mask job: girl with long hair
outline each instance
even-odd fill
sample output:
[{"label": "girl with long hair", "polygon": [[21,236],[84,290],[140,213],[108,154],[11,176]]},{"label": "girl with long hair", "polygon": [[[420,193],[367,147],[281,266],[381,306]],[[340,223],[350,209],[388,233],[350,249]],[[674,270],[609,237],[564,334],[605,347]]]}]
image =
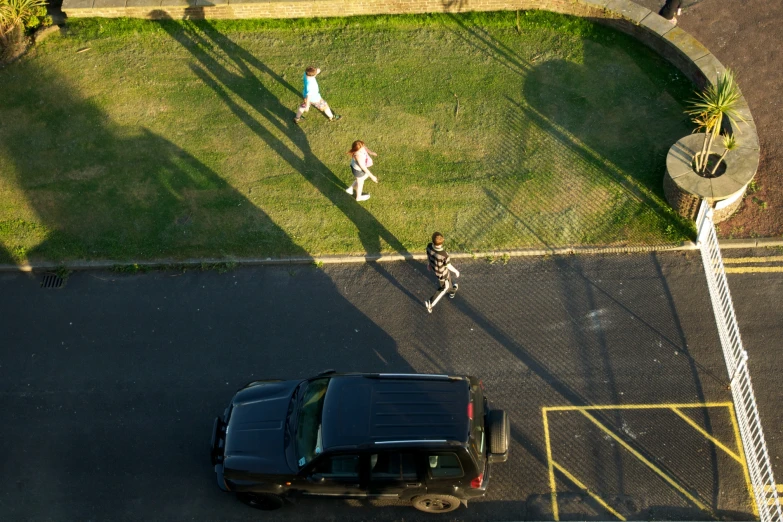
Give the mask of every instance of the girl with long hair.
[{"label": "girl with long hair", "polygon": [[365,201],[370,198],[370,194],[362,194],[363,184],[368,177],[377,184],[379,179],[369,171],[369,167],[374,164],[370,156],[377,156],[377,154],[367,148],[363,141],[358,140],[353,142],[351,149],[346,153],[351,156],[350,167],[355,180],[352,185],[346,189],[347,193],[353,195],[357,201]]}]

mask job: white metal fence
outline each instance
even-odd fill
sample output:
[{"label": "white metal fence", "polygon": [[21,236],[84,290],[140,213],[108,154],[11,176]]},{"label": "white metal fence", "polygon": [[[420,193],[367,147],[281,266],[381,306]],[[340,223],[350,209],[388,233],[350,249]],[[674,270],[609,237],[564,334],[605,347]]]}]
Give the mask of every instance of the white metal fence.
[{"label": "white metal fence", "polygon": [[748,356],[742,344],[728,285],[715,229],[712,220],[712,208],[703,200],[697,218],[698,242],[727,369],[730,379],[730,385],[746,461],[761,522],[783,522],[783,510],[774,477],[747,365]]}]

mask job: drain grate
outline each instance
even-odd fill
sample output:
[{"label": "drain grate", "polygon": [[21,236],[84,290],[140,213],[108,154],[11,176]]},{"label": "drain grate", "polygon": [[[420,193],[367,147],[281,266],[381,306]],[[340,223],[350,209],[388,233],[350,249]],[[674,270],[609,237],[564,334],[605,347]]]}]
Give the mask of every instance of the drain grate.
[{"label": "drain grate", "polygon": [[58,288],[62,288],[64,283],[63,278],[55,274],[45,274],[42,280],[41,284],[41,288],[53,289]]}]

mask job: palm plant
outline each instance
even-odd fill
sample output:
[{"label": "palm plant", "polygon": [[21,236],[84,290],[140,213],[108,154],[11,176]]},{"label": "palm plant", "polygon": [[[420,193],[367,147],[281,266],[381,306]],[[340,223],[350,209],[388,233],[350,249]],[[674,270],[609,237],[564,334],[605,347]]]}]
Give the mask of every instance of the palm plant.
[{"label": "palm plant", "polygon": [[737,146],[736,138],[732,135],[723,134],[723,141],[724,151],[717,162],[716,162],[714,167],[710,174],[711,177],[714,177],[721,163],[729,151],[734,150]]},{"label": "palm plant", "polygon": [[[702,92],[697,94],[698,98],[692,101],[690,107],[686,112],[698,126],[697,130],[705,130],[705,137],[701,152],[695,154],[694,162],[696,173],[706,174],[709,157],[712,151],[713,142],[721,133],[724,117],[736,127],[737,120],[744,122],[746,121],[739,112],[739,105],[741,98],[741,94],[732,71],[727,69],[723,75],[719,74],[716,82],[707,86]],[[731,138],[732,150],[736,145],[736,140]],[[719,163],[730,149],[726,148]],[[717,169],[717,164],[712,173]]]}]

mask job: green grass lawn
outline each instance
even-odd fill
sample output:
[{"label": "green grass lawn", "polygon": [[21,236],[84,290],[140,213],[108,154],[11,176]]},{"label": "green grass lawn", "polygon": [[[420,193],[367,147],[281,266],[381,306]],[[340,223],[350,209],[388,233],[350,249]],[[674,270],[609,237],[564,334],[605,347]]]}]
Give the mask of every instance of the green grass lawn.
[{"label": "green grass lawn", "polygon": [[[682,107],[694,88],[678,71],[632,38],[580,19],[540,12],[522,12],[518,22],[514,13],[385,17],[289,21],[163,22],[101,19],[69,21],[66,35],[50,37],[0,74],[0,257],[7,260],[136,259],[422,251],[434,229],[445,233],[451,250],[475,251],[546,246],[657,244],[682,240],[692,232],[665,205],[661,188],[666,151],[674,141],[692,131]],[[379,153],[373,170],[381,183],[365,185],[373,198],[360,205],[343,191],[352,181],[345,152],[357,138]],[[313,64],[324,70],[319,77],[322,95],[344,119],[332,124],[313,108],[299,127],[291,119],[299,101],[304,67]]]}]

